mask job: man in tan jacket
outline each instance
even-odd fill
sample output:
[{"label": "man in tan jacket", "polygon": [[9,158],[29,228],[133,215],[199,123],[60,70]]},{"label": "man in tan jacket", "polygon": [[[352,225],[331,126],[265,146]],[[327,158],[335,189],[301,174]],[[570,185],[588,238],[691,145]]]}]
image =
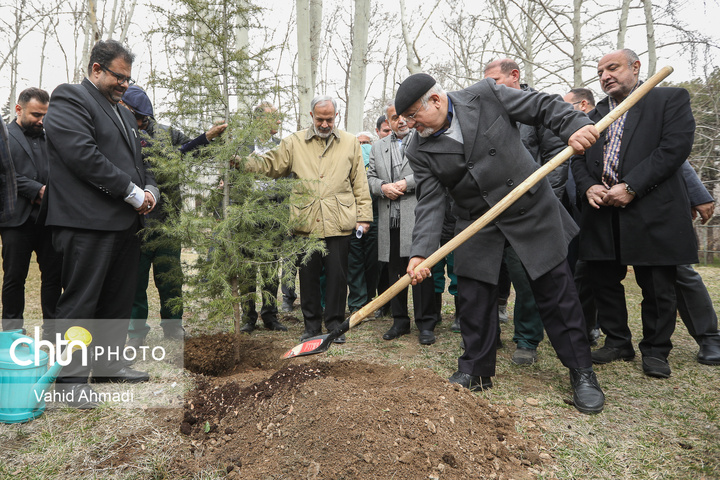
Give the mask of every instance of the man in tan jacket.
[{"label": "man in tan jacket", "polygon": [[[301,341],[321,334],[323,311],[321,304],[320,279],[323,269],[327,278],[325,320],[327,331],[333,331],[344,319],[347,290],[347,268],[350,234],[361,227],[366,233],[373,218],[371,200],[359,142],[354,135],[336,129],[337,105],[335,100],[328,96],[316,96],[311,103],[312,127],[297,132],[283,139],[276,148],[261,156],[251,169],[260,171],[275,179],[294,174],[301,182],[291,198],[292,215],[296,222],[294,233],[298,235],[313,235],[323,239],[327,253],[314,253],[308,262],[299,268],[301,305],[305,326]],[[344,335],[334,341],[341,343],[345,342]]]}]

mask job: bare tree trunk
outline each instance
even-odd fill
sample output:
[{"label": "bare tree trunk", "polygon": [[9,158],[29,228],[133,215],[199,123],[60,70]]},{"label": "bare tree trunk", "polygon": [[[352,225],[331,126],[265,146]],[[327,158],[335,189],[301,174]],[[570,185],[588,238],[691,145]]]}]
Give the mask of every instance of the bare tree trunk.
[{"label": "bare tree trunk", "polygon": [[119,14],[117,6],[118,0],[114,0],[113,3],[111,14],[111,19],[110,24],[108,30],[108,35],[112,38],[113,33],[115,30],[116,25]]},{"label": "bare tree trunk", "polygon": [[96,0],[87,0],[86,24],[84,34],[84,41],[82,53],[79,65],[77,67],[74,77],[73,82],[77,84],[86,73],[92,47],[99,39],[99,34],[97,22],[97,4]]},{"label": "bare tree trunk", "polygon": [[364,110],[368,40],[368,35],[370,11],[370,0],[355,0],[355,7],[351,62],[347,110],[347,131],[354,134],[362,130]]},{"label": "bare tree trunk", "polygon": [[309,0],[309,17],[310,25],[309,29],[310,35],[311,82],[313,93],[317,82],[317,77],[320,52],[320,40],[322,29],[322,0]]},{"label": "bare tree trunk", "polygon": [[403,41],[404,41],[406,52],[406,66],[410,74],[420,73],[422,70],[421,62],[415,52],[413,43],[410,37],[410,33],[408,27],[408,21],[405,4],[405,0],[400,0],[401,24]]},{"label": "bare tree trunk", "polygon": [[531,86],[534,86],[534,50],[533,33],[536,28],[534,22],[533,23],[534,4],[530,3],[528,6],[528,14],[526,19],[526,23],[523,42],[524,77],[525,83]]},{"label": "bare tree trunk", "polygon": [[298,51],[297,73],[298,81],[298,102],[299,106],[298,125],[298,130],[308,127],[312,124],[309,113],[314,87],[312,83],[312,58],[310,24],[309,0],[296,0],[297,37]]},{"label": "bare tree trunk", "polygon": [[617,44],[617,49],[619,50],[625,48],[625,42],[627,31],[628,16],[629,14],[630,0],[623,0],[621,7],[621,12],[618,31]]},{"label": "bare tree trunk", "polygon": [[130,26],[137,0],[133,0],[130,5],[127,15],[124,22],[123,22],[121,31],[120,35],[118,39],[121,43],[125,43],[129,27]]},{"label": "bare tree trunk", "polygon": [[575,87],[579,87],[583,86],[582,73],[582,53],[583,47],[581,34],[582,30],[581,9],[583,0],[573,0],[573,15],[572,20],[573,32],[572,41],[573,85]]},{"label": "bare tree trunk", "polygon": [[643,0],[646,26],[646,35],[648,47],[648,77],[654,75],[656,71],[657,60],[656,47],[654,28],[654,22],[652,14],[652,0]]}]

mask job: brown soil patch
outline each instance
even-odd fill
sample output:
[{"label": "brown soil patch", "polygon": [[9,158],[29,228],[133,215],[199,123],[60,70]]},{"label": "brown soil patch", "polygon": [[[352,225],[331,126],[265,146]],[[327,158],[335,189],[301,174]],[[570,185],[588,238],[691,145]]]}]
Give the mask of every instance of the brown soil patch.
[{"label": "brown soil patch", "polygon": [[[242,372],[251,369],[261,369],[266,370],[279,368],[283,364],[282,355],[288,349],[277,346],[274,342],[245,335],[238,336],[228,333],[217,333],[219,334],[206,335],[186,338],[184,349],[184,367],[191,372],[205,375],[216,376],[228,375],[234,372]],[[236,358],[235,342],[239,342],[239,357]]]},{"label": "brown soil patch", "polygon": [[[188,437],[190,453],[176,466],[187,473],[211,469],[227,472],[227,478],[279,479],[284,478],[331,479],[426,479],[430,478],[455,479],[480,478],[511,479],[535,478],[545,467],[540,463],[551,461],[549,455],[539,453],[542,443],[539,430],[529,429],[520,434],[515,429],[516,413],[508,407],[494,406],[480,396],[450,384],[432,371],[424,369],[410,370],[358,361],[308,357],[304,360],[281,361],[282,369],[266,371],[261,380],[248,386],[244,372],[222,378],[199,376],[197,387],[188,397],[179,430]],[[203,340],[201,353],[216,355],[224,347],[223,359],[233,350],[232,336],[227,336],[212,348]],[[275,348],[264,339],[263,345],[271,350]],[[268,365],[269,359],[252,366]]]}]

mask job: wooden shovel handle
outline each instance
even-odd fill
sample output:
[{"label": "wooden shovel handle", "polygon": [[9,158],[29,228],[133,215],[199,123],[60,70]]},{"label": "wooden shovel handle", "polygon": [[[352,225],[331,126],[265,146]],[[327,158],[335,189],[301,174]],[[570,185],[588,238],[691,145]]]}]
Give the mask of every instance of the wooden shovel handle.
[{"label": "wooden shovel handle", "polygon": [[[488,211],[474,222],[418,265],[415,269],[430,268],[491,222],[542,179],[577,152],[568,145],[564,150],[533,173]],[[622,102],[594,125],[600,133],[633,106],[653,88],[673,72],[673,67],[665,66],[658,72],[640,86]],[[411,285],[411,277],[406,274],[384,292],[351,316],[350,321],[350,328],[354,327],[370,314],[387,303],[401,291]]]}]

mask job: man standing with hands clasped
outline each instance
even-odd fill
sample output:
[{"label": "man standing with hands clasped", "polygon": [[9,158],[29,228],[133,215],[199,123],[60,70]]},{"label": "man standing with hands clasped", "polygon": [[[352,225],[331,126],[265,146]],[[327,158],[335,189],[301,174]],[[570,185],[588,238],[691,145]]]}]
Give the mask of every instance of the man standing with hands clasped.
[{"label": "man standing with hands clasped", "polygon": [[[672,347],[671,338],[676,322],[677,302],[675,288],[677,266],[696,263],[698,259],[687,190],[680,168],[691,152],[695,127],[688,91],[680,88],[654,88],[634,106],[609,127],[600,142],[572,161],[572,170],[578,189],[583,195],[580,247],[580,259],[587,262],[588,274],[598,312],[598,322],[606,335],[604,346],[592,353],[593,363],[604,364],[619,360],[629,361],[635,357],[622,282],[626,275],[628,265],[633,265],[636,281],[643,291],[642,309],[643,338],[639,344],[644,374],[653,377],[667,378],[671,373],[667,358]],[[611,52],[600,59],[597,70],[601,87],[608,96],[598,103],[590,118],[598,121],[639,86],[640,60],[631,49]]]},{"label": "man standing with hands clasped", "polygon": [[[455,202],[453,213],[457,216],[456,235],[496,204],[538,168],[521,141],[517,123],[543,124],[580,153],[591,146],[599,136],[592,122],[581,112],[576,112],[558,96],[507,88],[488,78],[460,91],[445,93],[430,75],[421,73],[409,76],[398,89],[394,105],[417,132],[405,149],[415,174],[417,203],[411,256],[407,269],[414,285],[430,276],[429,268],[415,269],[439,246],[444,212],[446,187]],[[560,360],[569,370],[575,407],[582,413],[599,413],[604,407],[604,396],[595,376],[581,308],[567,259],[567,245],[579,229],[555,197],[548,181],[542,179],[495,220],[455,250],[461,329],[465,350],[450,381],[475,391],[491,388],[495,373],[498,285],[499,271],[505,244],[513,245],[526,270],[547,334]]]},{"label": "man standing with hands clasped", "polygon": [[[102,346],[105,352],[122,352],[131,314],[140,254],[140,237],[136,234],[144,223],[144,216],[153,210],[159,195],[154,178],[143,161],[136,120],[129,110],[117,106],[132,81],[130,76],[134,56],[116,40],[99,41],[91,51],[86,78],[78,85],[62,84],[54,90],[45,120],[51,174],[46,193],[48,206],[47,225],[53,226],[53,246],[63,254],[62,279],[63,292],[57,304],[57,330],[61,335],[71,326],[80,324],[91,330],[93,351]],[[78,354],[57,379],[56,391],[61,390],[74,408],[93,408],[95,402],[78,400],[95,396],[87,382],[92,370],[92,382],[140,382],[149,380],[148,374],[128,367],[109,355],[93,358],[89,365],[82,365]]]}]

